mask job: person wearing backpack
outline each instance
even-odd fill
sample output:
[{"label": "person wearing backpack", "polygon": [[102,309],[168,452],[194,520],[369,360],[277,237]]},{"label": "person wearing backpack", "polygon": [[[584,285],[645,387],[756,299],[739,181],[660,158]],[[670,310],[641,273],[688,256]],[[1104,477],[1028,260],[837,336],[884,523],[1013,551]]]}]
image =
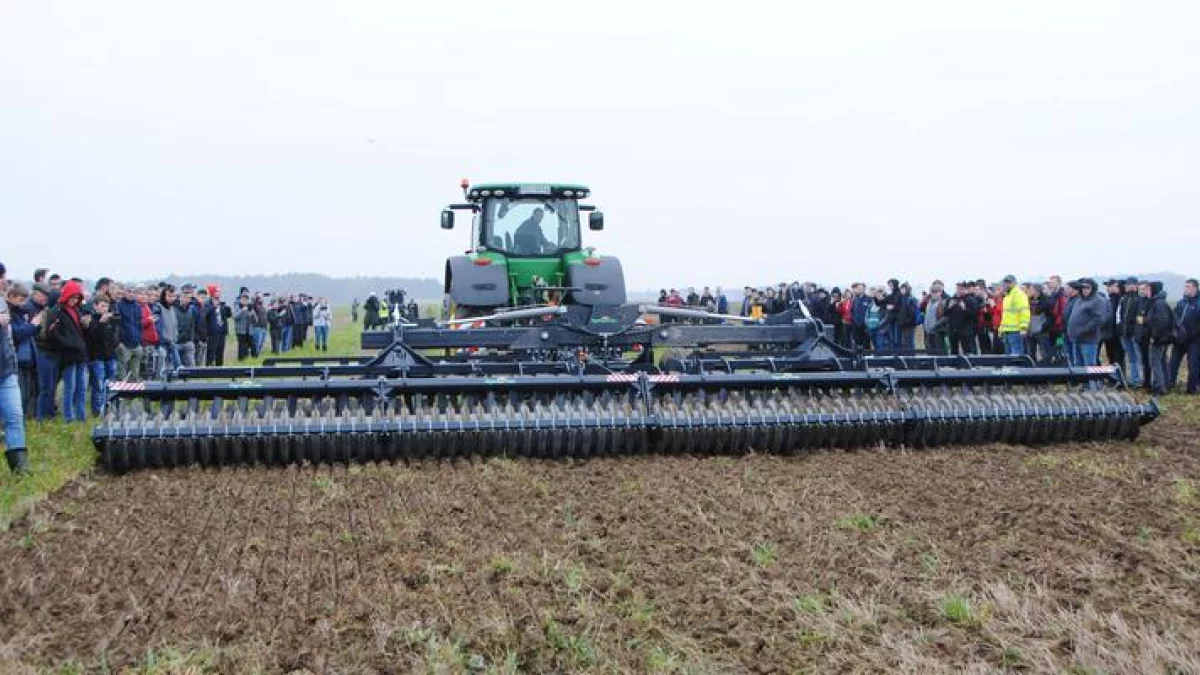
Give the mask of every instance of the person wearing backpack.
[{"label": "person wearing backpack", "polygon": [[1174,311],[1176,331],[1176,341],[1172,346],[1167,378],[1167,389],[1171,392],[1175,387],[1183,360],[1187,360],[1188,374],[1185,393],[1192,394],[1200,393],[1200,283],[1195,278],[1186,280],[1184,288],[1184,297],[1177,303]]}]

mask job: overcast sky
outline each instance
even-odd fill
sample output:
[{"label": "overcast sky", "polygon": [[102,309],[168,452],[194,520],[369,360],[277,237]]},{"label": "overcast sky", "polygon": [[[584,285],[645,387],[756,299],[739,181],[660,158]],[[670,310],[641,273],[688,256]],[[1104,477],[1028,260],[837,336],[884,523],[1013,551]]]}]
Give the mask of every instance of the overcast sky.
[{"label": "overcast sky", "polygon": [[148,278],[173,272],[441,275],[444,258],[466,247],[467,231],[439,231],[436,213],[459,196],[458,179],[585,182],[606,215],[607,230],[588,239],[602,251],[622,257],[629,287],[887,279],[1164,270],[1200,274],[1200,2],[721,2],[525,2],[124,2],[1,0],[0,22],[0,258],[18,278],[42,264],[71,275]]}]

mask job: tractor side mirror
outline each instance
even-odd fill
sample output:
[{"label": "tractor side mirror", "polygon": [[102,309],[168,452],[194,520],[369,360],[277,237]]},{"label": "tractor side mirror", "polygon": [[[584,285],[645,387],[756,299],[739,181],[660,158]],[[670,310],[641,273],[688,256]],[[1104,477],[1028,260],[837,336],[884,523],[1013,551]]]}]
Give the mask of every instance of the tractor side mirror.
[{"label": "tractor side mirror", "polygon": [[604,217],[602,212],[598,211],[594,211],[589,214],[588,224],[590,230],[597,231],[603,230],[604,226]]},{"label": "tractor side mirror", "polygon": [[453,210],[449,209],[444,209],[440,215],[440,227],[445,230],[453,229],[455,217]]}]

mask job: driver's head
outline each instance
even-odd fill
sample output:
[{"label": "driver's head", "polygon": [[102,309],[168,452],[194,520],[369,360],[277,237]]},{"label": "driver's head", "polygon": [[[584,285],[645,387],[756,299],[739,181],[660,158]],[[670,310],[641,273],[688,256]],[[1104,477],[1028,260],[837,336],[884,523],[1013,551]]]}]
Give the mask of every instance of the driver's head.
[{"label": "driver's head", "polygon": [[544,213],[543,208],[536,208],[532,214],[533,221],[536,223],[541,221],[543,217]]}]

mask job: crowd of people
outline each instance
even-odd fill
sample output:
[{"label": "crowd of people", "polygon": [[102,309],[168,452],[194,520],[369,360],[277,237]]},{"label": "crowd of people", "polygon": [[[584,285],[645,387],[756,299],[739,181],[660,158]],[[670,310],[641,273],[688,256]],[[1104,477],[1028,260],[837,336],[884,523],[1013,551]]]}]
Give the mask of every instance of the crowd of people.
[{"label": "crowd of people", "polygon": [[8,281],[6,269],[0,264],[0,289],[5,299],[0,305],[0,391],[0,406],[4,413],[8,449],[22,449],[23,426],[12,421],[14,409],[24,418],[78,422],[104,413],[109,382],[165,379],[175,368],[224,365],[230,332],[235,336],[237,359],[242,360],[262,354],[269,336],[271,353],[282,354],[307,343],[310,327],[317,351],[327,351],[329,331],[333,318],[329,302],[304,295],[273,295],[241,288],[232,307],[223,300],[220,286],[185,283],[177,287],[166,282],[150,285],[121,284],[104,276],[88,288],[81,278],[67,278],[39,268],[29,283]]},{"label": "crowd of people", "polygon": [[1021,283],[1011,274],[993,285],[982,279],[959,281],[951,289],[937,279],[918,295],[909,283],[893,279],[877,287],[858,282],[828,290],[814,283],[783,283],[766,288],[744,287],[741,299],[732,303],[720,288],[687,289],[686,295],[673,288],[660,290],[659,304],[757,318],[796,309],[832,326],[835,341],[851,349],[948,354],[995,354],[1028,355],[1041,364],[1083,366],[1106,364],[1121,365],[1129,385],[1160,395],[1175,389],[1183,364],[1187,365],[1186,393],[1200,393],[1200,295],[1195,278],[1186,280],[1182,298],[1171,304],[1161,281],[1110,278],[1101,285],[1091,277],[1065,282],[1058,276]]}]

